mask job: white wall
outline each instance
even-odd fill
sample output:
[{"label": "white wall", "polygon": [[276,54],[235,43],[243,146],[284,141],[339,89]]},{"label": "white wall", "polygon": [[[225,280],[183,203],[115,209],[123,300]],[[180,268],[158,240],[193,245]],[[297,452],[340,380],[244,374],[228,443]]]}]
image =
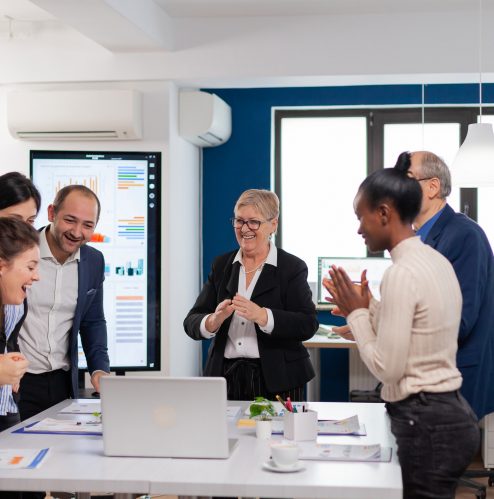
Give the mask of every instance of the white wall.
[{"label": "white wall", "polygon": [[187,313],[195,301],[202,285],[199,279],[201,262],[200,257],[200,221],[199,148],[187,142],[178,135],[178,88],[171,83],[170,87],[170,105],[169,112],[170,130],[169,137],[168,200],[170,214],[169,220],[168,256],[162,260],[167,266],[162,282],[168,282],[168,309],[165,313],[169,323],[169,374],[176,376],[200,375],[202,371],[201,356],[201,343],[190,339],[184,332],[182,323]]},{"label": "white wall", "polygon": [[177,90],[174,84],[163,82],[88,83],[28,85],[37,89],[118,88],[133,88],[141,92],[143,100],[143,139],[135,141],[23,141],[12,138],[8,132],[5,109],[6,93],[17,86],[0,86],[0,174],[14,170],[29,174],[29,149],[82,150],[99,150],[160,151],[162,155],[162,273],[161,299],[162,373],[170,375],[194,375],[199,373],[199,343],[188,338],[183,331],[182,321],[199,292],[198,274],[199,270],[199,241],[198,230],[199,202],[198,149],[185,141],[178,136],[177,101]]}]

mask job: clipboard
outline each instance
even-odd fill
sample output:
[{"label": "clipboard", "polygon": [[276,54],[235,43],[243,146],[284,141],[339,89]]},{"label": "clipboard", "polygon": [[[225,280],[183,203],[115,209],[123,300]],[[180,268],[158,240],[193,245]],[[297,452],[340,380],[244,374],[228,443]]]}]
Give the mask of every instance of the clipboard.
[{"label": "clipboard", "polygon": [[31,428],[40,422],[38,421],[30,424],[12,431],[11,433],[26,434],[26,435],[37,434],[69,435],[88,436],[102,436],[102,432],[85,432],[63,431],[49,431],[43,430],[38,431],[34,430],[26,431],[26,428]]}]

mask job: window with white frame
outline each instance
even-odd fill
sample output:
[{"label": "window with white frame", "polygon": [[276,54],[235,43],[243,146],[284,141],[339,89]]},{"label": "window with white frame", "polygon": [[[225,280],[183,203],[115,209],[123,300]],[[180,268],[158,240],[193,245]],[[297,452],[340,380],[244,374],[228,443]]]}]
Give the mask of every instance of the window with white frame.
[{"label": "window with white frame", "polygon": [[[309,281],[317,281],[317,257],[322,256],[359,257],[367,255],[363,241],[357,233],[358,224],[353,209],[353,200],[359,185],[368,173],[380,168],[393,166],[400,152],[426,149],[435,152],[451,165],[468,125],[477,118],[476,108],[427,108],[427,110],[405,108],[400,109],[322,110],[275,110],[275,190],[280,197],[281,210],[278,245],[303,259],[309,267]],[[484,188],[471,190],[454,188],[447,202],[458,212],[467,202],[471,209],[470,216],[478,221],[487,233],[492,245],[494,238],[494,222],[490,216],[494,209],[494,188]],[[494,120],[494,115],[488,118],[484,115],[483,121]]]}]

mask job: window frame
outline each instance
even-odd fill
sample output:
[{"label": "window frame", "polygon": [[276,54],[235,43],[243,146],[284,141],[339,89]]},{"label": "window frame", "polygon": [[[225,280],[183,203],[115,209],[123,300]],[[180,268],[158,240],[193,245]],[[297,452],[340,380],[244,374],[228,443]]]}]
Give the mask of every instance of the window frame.
[{"label": "window frame", "polygon": [[[469,124],[476,123],[481,109],[477,106],[436,106],[431,107],[403,106],[401,107],[367,107],[306,109],[302,108],[282,109],[274,109],[274,155],[274,190],[281,200],[282,198],[282,188],[281,175],[282,161],[281,152],[282,130],[282,120],[286,118],[304,118],[365,117],[367,122],[367,174],[384,167],[384,128],[385,124],[412,123],[460,123],[460,145],[465,140]],[[478,205],[477,188],[460,188],[460,205],[470,218],[477,221]],[[278,247],[283,248],[283,220],[279,221],[276,239]],[[482,114],[489,115],[494,114],[494,107],[482,107]]]}]

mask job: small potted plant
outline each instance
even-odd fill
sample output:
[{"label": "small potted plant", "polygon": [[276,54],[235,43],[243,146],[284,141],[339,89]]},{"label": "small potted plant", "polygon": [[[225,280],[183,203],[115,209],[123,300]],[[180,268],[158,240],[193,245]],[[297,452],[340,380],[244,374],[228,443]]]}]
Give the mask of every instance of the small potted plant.
[{"label": "small potted plant", "polygon": [[263,397],[257,397],[251,404],[249,409],[250,411],[250,418],[256,419],[256,434],[259,439],[268,439],[271,437],[272,427],[272,418],[277,414],[271,401]]}]

